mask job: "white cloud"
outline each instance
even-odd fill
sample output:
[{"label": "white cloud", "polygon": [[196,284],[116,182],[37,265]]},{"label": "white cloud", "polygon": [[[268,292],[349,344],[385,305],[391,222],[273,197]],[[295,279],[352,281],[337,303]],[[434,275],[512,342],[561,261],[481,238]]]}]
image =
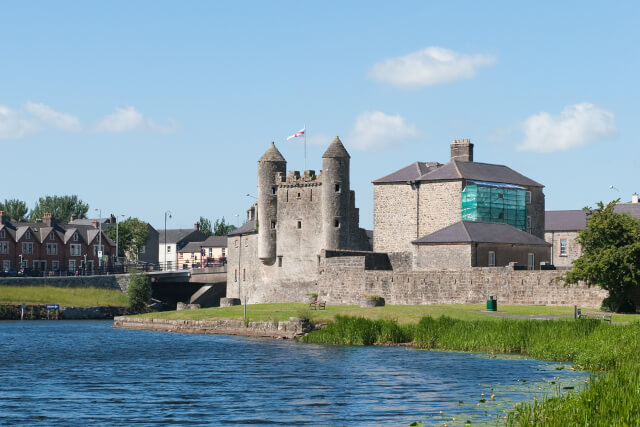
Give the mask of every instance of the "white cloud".
[{"label": "white cloud", "polygon": [[147,119],[133,107],[129,106],[124,108],[116,108],[112,114],[108,115],[101,120],[96,127],[96,130],[100,132],[119,133],[128,132],[138,130],[147,130],[164,133],[173,131],[176,127],[174,122],[170,119],[170,126],[164,126],[156,124],[151,120]]},{"label": "white cloud", "polygon": [[328,146],[332,141],[334,137],[328,136],[330,135],[318,134],[310,134],[307,138],[307,144],[311,145]]},{"label": "white cloud", "polygon": [[69,131],[78,131],[82,129],[82,125],[79,119],[72,115],[58,112],[46,105],[37,103],[27,102],[25,106],[26,111],[41,121],[58,129]]},{"label": "white cloud", "polygon": [[587,145],[596,141],[609,138],[616,135],[615,117],[613,113],[600,108],[587,102],[566,106],[558,116],[553,116],[548,113],[544,112],[531,116],[522,123],[522,127],[524,134],[524,142],[516,148],[520,151],[549,152],[564,151]]},{"label": "white cloud", "polygon": [[404,118],[399,115],[388,115],[382,112],[376,111],[371,112],[363,112],[357,117],[347,142],[349,146],[361,151],[378,150],[383,149],[401,142],[408,139],[414,139],[419,133],[414,124],[407,124]]},{"label": "white cloud", "polygon": [[377,81],[404,88],[418,88],[464,79],[474,78],[478,67],[492,64],[495,60],[494,56],[482,54],[465,54],[438,47],[428,47],[406,55],[388,59],[371,67],[369,71],[370,77]]},{"label": "white cloud", "polygon": [[30,134],[34,133],[39,130],[37,123],[32,120],[25,119],[23,116],[7,107],[0,105],[0,139],[20,139]]}]

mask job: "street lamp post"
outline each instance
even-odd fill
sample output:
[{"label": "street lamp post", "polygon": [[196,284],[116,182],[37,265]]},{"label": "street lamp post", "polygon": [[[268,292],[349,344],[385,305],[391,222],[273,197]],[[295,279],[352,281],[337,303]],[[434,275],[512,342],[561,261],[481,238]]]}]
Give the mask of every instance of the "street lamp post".
[{"label": "street lamp post", "polygon": [[166,269],[167,265],[167,260],[166,256],[167,252],[167,216],[169,219],[172,218],[171,213],[168,209],[165,213],[164,242],[164,269]]},{"label": "street lamp post", "polygon": [[[99,216],[98,220],[99,226],[98,245],[99,251],[98,255],[101,255],[102,251],[101,239],[102,229],[102,220],[101,209],[94,209],[96,210],[94,211],[99,212]],[[100,256],[98,257],[99,265],[99,269],[101,269],[101,265],[102,257]]]},{"label": "street lamp post", "polygon": [[[118,215],[116,215],[116,265],[118,261],[119,251],[119,226]],[[119,215],[119,216],[124,218],[125,215]]]}]

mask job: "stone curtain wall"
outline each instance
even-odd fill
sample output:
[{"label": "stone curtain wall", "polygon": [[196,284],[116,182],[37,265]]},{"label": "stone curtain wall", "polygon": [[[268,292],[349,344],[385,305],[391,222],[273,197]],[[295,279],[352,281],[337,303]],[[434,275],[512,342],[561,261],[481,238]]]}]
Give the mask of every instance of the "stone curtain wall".
[{"label": "stone curtain wall", "polygon": [[466,270],[407,272],[371,271],[348,269],[333,269],[327,264],[317,285],[319,296],[330,304],[358,304],[362,295],[378,295],[384,298],[388,304],[408,305],[421,304],[484,304],[490,295],[497,297],[499,304],[520,305],[546,305],[592,307],[599,308],[603,299],[607,296],[607,292],[597,287],[588,288],[584,285],[564,287],[562,283],[553,281],[564,273],[557,271],[515,271],[505,268],[474,268]]},{"label": "stone curtain wall", "polygon": [[128,289],[129,277],[128,273],[121,275],[97,276],[88,276],[38,277],[10,278],[0,278],[0,286],[44,286],[61,287],[76,288],[91,287],[103,289],[111,289],[120,290],[125,293]]},{"label": "stone curtain wall", "polygon": [[420,245],[415,248],[416,257],[415,258],[415,270],[441,269],[443,265],[447,265],[451,269],[458,269],[470,268],[472,265],[472,245],[468,244],[462,244],[458,245]]},{"label": "stone curtain wall", "polygon": [[374,191],[374,252],[403,252],[412,250],[411,242],[417,238],[416,217],[416,190],[412,189],[410,185],[403,183],[396,184],[374,184]]}]

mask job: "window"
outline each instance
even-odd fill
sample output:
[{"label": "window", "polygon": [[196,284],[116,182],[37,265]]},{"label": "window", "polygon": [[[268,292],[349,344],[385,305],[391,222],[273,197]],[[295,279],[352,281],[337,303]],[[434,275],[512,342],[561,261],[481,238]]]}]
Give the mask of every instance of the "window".
[{"label": "window", "polygon": [[8,241],[0,241],[0,254],[8,254],[9,252],[9,248]]},{"label": "window", "polygon": [[30,230],[27,230],[25,234],[25,239],[30,239],[31,237],[31,235]]},{"label": "window", "polygon": [[565,238],[561,238],[560,241],[560,248],[559,255],[562,256],[567,256],[567,239]]},{"label": "window", "polygon": [[277,187],[273,186],[271,189],[271,193],[272,195],[276,195],[277,191]]},{"label": "window", "polygon": [[80,256],[81,254],[81,245],[79,244],[70,244],[70,256]]},{"label": "window", "polygon": [[22,245],[22,250],[23,254],[32,254],[33,252],[33,243],[29,242],[23,242]]},{"label": "window", "polygon": [[74,259],[70,259],[69,262],[69,269],[70,271],[74,271],[76,268],[76,260]]},{"label": "window", "polygon": [[335,228],[339,228],[340,226],[340,221],[337,217],[335,220],[334,218],[334,226]]},{"label": "window", "polygon": [[278,258],[278,267],[282,267],[282,259],[283,257],[281,256],[276,257]]},{"label": "window", "polygon": [[51,240],[55,240],[55,237],[54,232],[51,232],[49,236],[50,241]]},{"label": "window", "polygon": [[531,216],[527,216],[526,221],[526,231],[529,233],[533,232],[532,231],[532,223]]},{"label": "window", "polygon": [[6,231],[3,229],[4,230],[0,230],[0,238],[6,238]]},{"label": "window", "polygon": [[335,191],[336,193],[340,192],[340,190],[341,188],[339,183],[335,184]]},{"label": "window", "polygon": [[221,248],[221,252],[222,256],[225,256],[226,254],[226,248],[222,247],[224,248]]},{"label": "window", "polygon": [[141,254],[145,254],[146,252],[146,245],[143,245],[139,248],[138,253]]},{"label": "window", "polygon": [[169,244],[167,247],[167,253],[171,253],[171,247]]},{"label": "window", "polygon": [[238,248],[239,244],[239,240],[237,237],[234,241],[234,244],[235,248]]},{"label": "window", "polygon": [[213,252],[212,248],[208,248],[208,256],[211,257],[213,256]]},{"label": "window", "polygon": [[297,198],[300,199],[301,197],[301,192],[297,192]]},{"label": "window", "polygon": [[277,221],[273,220],[271,222],[271,229],[275,229],[276,227],[276,222]]},{"label": "window", "polygon": [[73,237],[73,241],[77,241],[79,240],[79,236],[77,232],[74,232]]},{"label": "window", "polygon": [[7,270],[11,268],[10,267],[11,264],[9,260],[3,260],[3,270]]},{"label": "window", "polygon": [[246,280],[246,268],[243,268],[243,280]]},{"label": "window", "polygon": [[534,270],[535,266],[535,257],[533,253],[528,253],[528,259],[527,266],[528,270]]},{"label": "window", "polygon": [[94,256],[98,256],[98,253],[101,252],[104,254],[104,245],[93,245],[93,252]]},{"label": "window", "polygon": [[25,260],[23,259],[20,264],[20,267],[27,268],[28,268],[28,260]]},{"label": "window", "polygon": [[46,245],[47,251],[47,255],[56,255],[58,254],[57,249],[57,244],[55,243],[47,243],[47,247]]},{"label": "window", "polygon": [[59,261],[55,260],[53,260],[52,263],[52,270],[54,271],[58,271],[59,269]]},{"label": "window", "polygon": [[498,196],[499,199],[503,199],[504,198],[504,194],[503,193],[499,193]]},{"label": "window", "polygon": [[531,204],[532,198],[532,192],[530,191],[526,191],[526,204]]},{"label": "window", "polygon": [[311,188],[309,189],[310,193],[310,200],[313,201],[313,189]]},{"label": "window", "polygon": [[297,229],[301,229],[302,227],[302,222],[303,221],[299,220],[297,222]]},{"label": "window", "polygon": [[495,267],[496,263],[496,256],[495,251],[489,251],[488,254],[488,266],[493,267]]},{"label": "window", "polygon": [[237,282],[238,280],[238,270],[236,269],[234,269],[234,281]]}]

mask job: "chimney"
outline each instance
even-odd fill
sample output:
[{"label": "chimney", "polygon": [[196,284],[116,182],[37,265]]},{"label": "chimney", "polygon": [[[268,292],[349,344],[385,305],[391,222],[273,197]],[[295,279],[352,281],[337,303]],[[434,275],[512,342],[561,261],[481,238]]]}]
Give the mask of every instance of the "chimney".
[{"label": "chimney", "polygon": [[44,213],[43,216],[42,221],[47,227],[51,227],[53,225],[53,221],[52,214],[50,213]]},{"label": "chimney", "polygon": [[631,203],[636,203],[640,202],[638,200],[638,194],[633,192],[632,197]]},{"label": "chimney", "polygon": [[98,221],[97,219],[93,219],[91,222],[94,227],[97,228],[98,228]]},{"label": "chimney", "polygon": [[194,225],[194,230],[197,230],[195,231],[199,230],[200,226],[200,223],[198,222],[197,221]]},{"label": "chimney", "polygon": [[451,161],[456,160],[460,161],[473,162],[473,145],[470,141],[470,139],[459,139],[454,141],[450,146],[451,152]]},{"label": "chimney", "polygon": [[73,221],[77,219],[77,215],[75,214],[71,214],[70,221]]},{"label": "chimney", "polygon": [[10,219],[9,215],[6,215],[4,211],[0,210],[0,224],[5,224],[9,223]]}]

